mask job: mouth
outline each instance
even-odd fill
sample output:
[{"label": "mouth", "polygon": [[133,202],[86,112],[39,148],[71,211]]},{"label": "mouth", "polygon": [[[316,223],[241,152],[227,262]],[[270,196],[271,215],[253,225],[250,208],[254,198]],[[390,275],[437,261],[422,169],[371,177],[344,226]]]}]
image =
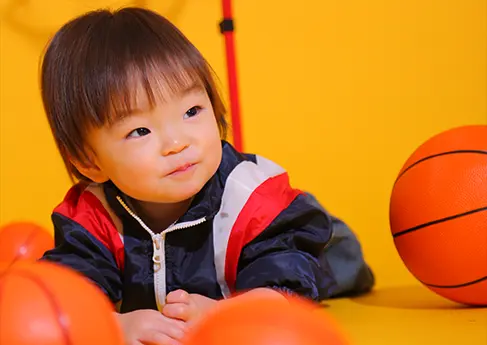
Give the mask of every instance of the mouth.
[{"label": "mouth", "polygon": [[188,163],[179,167],[168,174],[168,176],[183,173],[191,169],[195,164]]}]

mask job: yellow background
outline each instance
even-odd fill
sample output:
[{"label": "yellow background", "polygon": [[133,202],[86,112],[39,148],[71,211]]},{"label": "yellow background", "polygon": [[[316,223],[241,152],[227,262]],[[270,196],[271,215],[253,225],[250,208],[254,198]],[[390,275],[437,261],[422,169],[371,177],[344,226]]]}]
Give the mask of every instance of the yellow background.
[{"label": "yellow background", "polygon": [[[331,212],[345,220],[359,236],[367,258],[377,275],[379,288],[414,284],[414,280],[402,264],[394,248],[388,225],[388,201],[393,182],[401,166],[416,147],[429,137],[446,129],[465,124],[487,124],[487,0],[446,1],[442,0],[418,0],[282,1],[242,0],[233,2],[236,20],[237,48],[245,149],[269,157],[288,169],[295,186],[313,192]],[[53,142],[41,105],[38,87],[38,61],[47,39],[58,27],[73,16],[94,8],[130,4],[125,1],[21,0],[1,0],[0,59],[0,224],[19,219],[32,220],[50,228],[50,214],[54,206],[61,201],[70,184]],[[201,50],[219,75],[225,92],[226,82],[223,40],[217,26],[221,18],[220,0],[145,1],[139,0],[131,4],[146,5],[169,17]]]}]

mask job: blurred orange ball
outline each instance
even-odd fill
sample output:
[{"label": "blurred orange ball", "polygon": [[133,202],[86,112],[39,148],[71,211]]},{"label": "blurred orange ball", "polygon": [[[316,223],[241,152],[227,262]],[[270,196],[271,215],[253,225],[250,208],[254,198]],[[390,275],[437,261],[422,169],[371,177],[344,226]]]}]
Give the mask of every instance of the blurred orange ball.
[{"label": "blurred orange ball", "polygon": [[53,236],[44,228],[34,223],[28,222],[16,222],[5,225],[0,229],[0,262],[12,263],[19,260],[30,261],[34,261],[40,258],[44,253],[46,251],[53,248],[54,244]]},{"label": "blurred orange ball", "polygon": [[281,299],[255,295],[251,297],[231,299],[221,302],[218,308],[201,320],[187,335],[182,344],[187,345],[313,345],[344,345],[348,343],[335,321],[321,309],[307,301],[295,298],[289,298],[287,302]]},{"label": "blurred orange ball", "polygon": [[114,313],[113,307],[101,290],[79,274],[69,269],[53,263],[43,262],[30,263],[25,261],[14,263],[8,267],[5,263],[0,267],[0,345],[83,345],[92,344],[115,345],[124,345],[123,337]]}]

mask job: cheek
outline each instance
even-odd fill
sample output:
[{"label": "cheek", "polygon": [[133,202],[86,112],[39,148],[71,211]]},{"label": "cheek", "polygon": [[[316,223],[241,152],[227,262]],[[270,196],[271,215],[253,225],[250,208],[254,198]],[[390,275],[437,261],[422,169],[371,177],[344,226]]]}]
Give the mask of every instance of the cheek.
[{"label": "cheek", "polygon": [[205,149],[208,158],[211,165],[210,169],[215,171],[216,172],[217,169],[220,164],[222,156],[222,149],[221,140],[219,135],[219,131],[217,131],[216,135],[212,136],[212,138],[208,140],[207,139],[206,145],[207,145]]},{"label": "cheek", "polygon": [[199,133],[198,137],[203,146],[206,153],[213,157],[216,159],[221,156],[221,140],[219,130],[217,124],[215,120],[211,121],[208,121]]},{"label": "cheek", "polygon": [[156,160],[156,155],[152,152],[151,148],[148,146],[142,149],[129,148],[127,147],[116,151],[109,157],[111,174],[115,177],[120,178],[131,178],[134,176],[142,176],[154,171],[155,167],[157,167]]},{"label": "cheek", "polygon": [[216,141],[220,142],[220,134],[217,121],[213,113],[202,123],[200,130],[200,132],[199,137],[204,139],[203,140],[210,145],[214,145]]}]

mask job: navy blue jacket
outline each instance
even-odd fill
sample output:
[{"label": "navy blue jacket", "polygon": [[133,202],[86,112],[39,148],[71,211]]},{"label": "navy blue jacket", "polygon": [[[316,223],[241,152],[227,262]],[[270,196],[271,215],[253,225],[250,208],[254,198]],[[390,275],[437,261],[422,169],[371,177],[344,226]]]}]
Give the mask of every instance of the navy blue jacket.
[{"label": "navy blue jacket", "polygon": [[[85,275],[101,288],[122,313],[140,309],[160,309],[168,292],[179,289],[217,299],[228,297],[237,292],[259,287],[268,287],[298,294],[317,301],[339,294],[369,290],[373,283],[370,271],[363,261],[360,248],[354,249],[352,255],[345,249],[328,254],[330,244],[337,241],[333,234],[333,224],[340,221],[328,215],[312,196],[290,187],[287,174],[281,167],[257,155],[239,154],[229,143],[223,142],[223,158],[217,172],[196,196],[187,212],[173,225],[161,232],[146,229],[127,209],[126,197],[112,182],[96,185],[78,184],[71,188],[64,200],[54,211],[52,217],[55,229],[55,248],[45,253],[42,259],[61,263]],[[341,251],[349,258],[354,257],[357,261],[352,268],[342,264]],[[329,257],[339,265],[330,266]],[[338,272],[342,265],[348,272]],[[348,282],[342,284],[344,273]]]}]

